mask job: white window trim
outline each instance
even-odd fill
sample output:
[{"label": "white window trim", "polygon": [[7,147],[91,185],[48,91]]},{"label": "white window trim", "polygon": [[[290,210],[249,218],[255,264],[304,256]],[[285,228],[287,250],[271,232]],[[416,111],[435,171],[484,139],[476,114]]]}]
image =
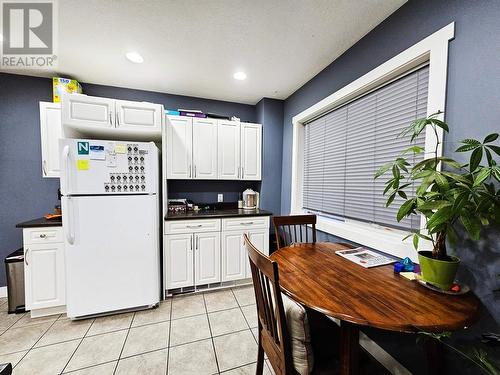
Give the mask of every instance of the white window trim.
[{"label": "white window trim", "polygon": [[[355,98],[360,96],[412,69],[426,62],[429,62],[429,75],[427,116],[440,110],[444,111],[446,100],[446,90],[449,41],[454,38],[455,23],[452,22],[381,65],[310,107],[292,118],[293,132],[291,201],[291,214],[301,214],[305,212],[302,202],[304,124],[314,118]],[[418,256],[413,247],[411,239],[401,241],[407,232],[349,220],[343,221],[338,221],[318,216],[317,229],[336,236],[403,258],[407,256],[416,261]],[[426,155],[433,153],[436,146],[437,139],[431,129],[427,129],[426,133],[425,150]],[[421,242],[419,249],[431,249],[431,243]],[[442,130],[438,128],[438,139],[442,141],[443,135]],[[442,154],[441,143],[438,148],[438,155]],[[421,226],[425,224],[423,216]]]}]

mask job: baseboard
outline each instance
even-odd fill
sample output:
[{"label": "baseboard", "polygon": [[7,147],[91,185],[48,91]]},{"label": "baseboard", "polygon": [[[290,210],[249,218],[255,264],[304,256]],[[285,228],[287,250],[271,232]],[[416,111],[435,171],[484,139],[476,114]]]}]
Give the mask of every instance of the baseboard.
[{"label": "baseboard", "polygon": [[[359,344],[375,359],[383,366],[393,375],[412,375],[412,373],[408,370],[400,363],[386,351],[375,342],[362,332],[360,332],[359,339]],[[340,320],[333,318],[328,318],[330,319],[340,326]]]},{"label": "baseboard", "polygon": [[0,298],[7,297],[7,286],[2,286],[4,287],[0,287]]}]

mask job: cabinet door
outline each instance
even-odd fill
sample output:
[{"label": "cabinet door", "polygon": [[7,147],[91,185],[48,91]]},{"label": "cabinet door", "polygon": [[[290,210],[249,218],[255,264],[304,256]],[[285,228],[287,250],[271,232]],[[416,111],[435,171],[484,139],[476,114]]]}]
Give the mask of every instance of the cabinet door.
[{"label": "cabinet door", "polygon": [[162,119],[163,115],[163,106],[158,104],[143,102],[116,100],[116,128],[143,131],[161,132]]},{"label": "cabinet door", "polygon": [[[247,233],[252,244],[260,251],[269,256],[269,229],[264,230],[251,230],[247,232]],[[245,248],[246,270],[246,277],[248,278],[252,277],[251,272],[248,256]]]},{"label": "cabinet door", "polygon": [[232,180],[236,180],[240,178],[240,123],[232,121],[219,120],[217,125],[218,131],[217,149],[218,157],[218,179]]},{"label": "cabinet door", "polygon": [[195,249],[195,285],[199,285],[220,282],[221,278],[220,267],[220,232],[213,232],[209,233],[194,233]]},{"label": "cabinet door", "polygon": [[62,123],[71,127],[86,128],[92,127],[103,128],[115,127],[115,100],[106,98],[95,97],[79,94],[66,94],[62,96],[61,104],[62,112]]},{"label": "cabinet door", "polygon": [[62,133],[61,116],[61,108],[59,103],[40,102],[40,125],[42,161],[42,173],[43,177],[60,177],[59,152],[59,139],[63,137]]},{"label": "cabinet door", "polygon": [[192,137],[193,123],[191,118],[176,116],[168,116],[166,125],[167,133],[167,179],[188,179],[192,178]]},{"label": "cabinet door", "polygon": [[259,124],[255,124],[241,123],[241,172],[243,180],[261,180],[262,142],[262,126]]},{"label": "cabinet door", "polygon": [[197,179],[217,179],[217,120],[213,119],[201,119],[195,118],[193,121],[193,162],[194,168],[193,173],[193,177]]},{"label": "cabinet door", "polygon": [[180,234],[176,235],[166,235],[165,254],[165,264],[164,268],[166,273],[167,289],[171,289],[192,286],[194,285],[193,262],[193,234]]},{"label": "cabinet door", "polygon": [[246,252],[244,248],[243,237],[243,232],[240,231],[236,232],[223,232],[222,237],[222,282],[242,279],[246,277]]},{"label": "cabinet door", "polygon": [[34,244],[25,246],[25,284],[26,308],[32,310],[58,306],[62,306],[66,304],[65,297],[66,296],[65,285],[64,243],[48,243],[46,244]]}]

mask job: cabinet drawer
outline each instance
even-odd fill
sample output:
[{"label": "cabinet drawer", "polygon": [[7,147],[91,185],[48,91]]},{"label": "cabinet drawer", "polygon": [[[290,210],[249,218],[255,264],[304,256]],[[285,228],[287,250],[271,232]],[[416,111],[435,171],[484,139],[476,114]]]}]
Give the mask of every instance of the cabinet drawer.
[{"label": "cabinet drawer", "polygon": [[269,228],[269,216],[251,216],[249,217],[242,217],[234,218],[222,219],[222,227],[223,231],[234,230],[244,230],[265,228]]},{"label": "cabinet drawer", "polygon": [[165,234],[179,234],[186,233],[203,232],[207,232],[220,231],[221,227],[221,219],[196,219],[194,220],[173,220],[165,222]]},{"label": "cabinet drawer", "polygon": [[23,243],[26,245],[33,244],[54,243],[58,243],[63,242],[63,232],[62,227],[38,227],[36,228],[27,228],[23,229]]}]

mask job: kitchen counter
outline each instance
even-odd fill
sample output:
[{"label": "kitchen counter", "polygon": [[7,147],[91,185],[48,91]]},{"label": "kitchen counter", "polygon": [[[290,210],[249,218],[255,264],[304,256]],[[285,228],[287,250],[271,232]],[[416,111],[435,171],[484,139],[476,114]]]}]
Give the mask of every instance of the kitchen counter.
[{"label": "kitchen counter", "polygon": [[254,210],[232,209],[215,209],[217,210],[201,211],[197,211],[199,212],[192,211],[173,213],[168,213],[165,217],[165,221],[172,220],[198,219],[209,218],[227,218],[234,217],[257,216],[272,216],[272,212],[258,209]]},{"label": "kitchen counter", "polygon": [[44,227],[51,227],[62,226],[62,221],[63,220],[59,219],[48,220],[43,217],[35,219],[28,221],[23,222],[16,224],[17,229],[18,228],[25,228]]}]

